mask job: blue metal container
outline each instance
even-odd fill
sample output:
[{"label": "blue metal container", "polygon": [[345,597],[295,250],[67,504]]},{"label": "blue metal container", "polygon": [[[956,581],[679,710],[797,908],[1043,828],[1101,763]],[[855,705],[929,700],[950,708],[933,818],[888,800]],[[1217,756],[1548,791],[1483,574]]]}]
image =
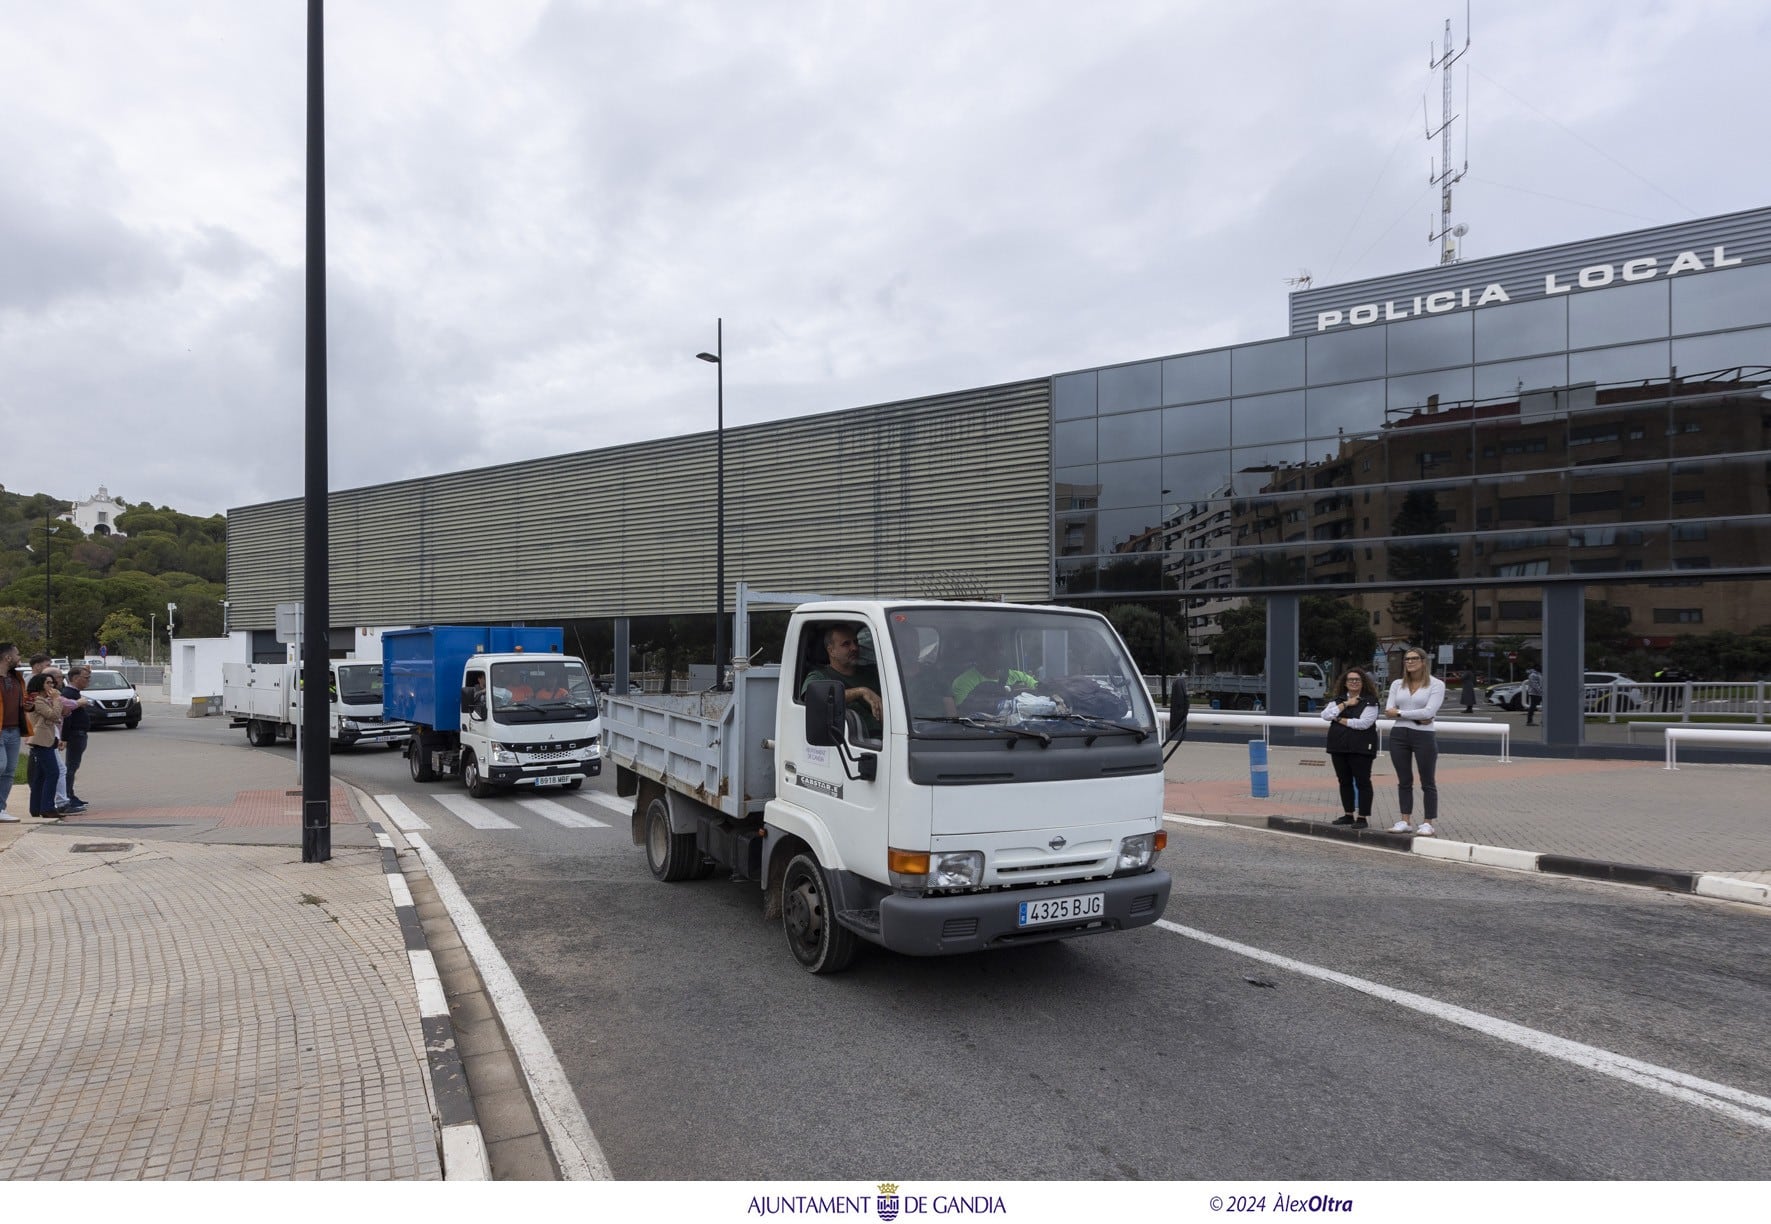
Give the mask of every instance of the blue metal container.
[{"label": "blue metal container", "polygon": [[481,626],[441,625],[389,631],[383,634],[384,717],[418,724],[436,731],[460,731],[459,691],[467,660],[477,654],[524,652],[563,653],[563,629],[554,627]]},{"label": "blue metal container", "polygon": [[1251,781],[1251,798],[1269,798],[1269,781],[1267,744],[1261,740],[1255,740],[1248,743]]}]

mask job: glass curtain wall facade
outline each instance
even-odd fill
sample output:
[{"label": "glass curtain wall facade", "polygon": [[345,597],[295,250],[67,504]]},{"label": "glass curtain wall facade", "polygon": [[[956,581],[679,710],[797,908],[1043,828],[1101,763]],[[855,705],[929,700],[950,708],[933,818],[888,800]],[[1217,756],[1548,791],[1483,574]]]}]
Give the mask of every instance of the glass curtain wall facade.
[{"label": "glass curtain wall facade", "polygon": [[1534,598],[1508,599],[1504,588],[1531,588],[1553,580],[1670,585],[1771,570],[1771,264],[1757,263],[1072,373],[1054,378],[1054,592],[1062,600],[1187,594],[1196,625],[1229,599],[1279,591],[1348,594],[1428,587],[1501,589],[1499,606],[1520,615],[1514,625],[1490,621],[1483,633],[1536,632]]}]

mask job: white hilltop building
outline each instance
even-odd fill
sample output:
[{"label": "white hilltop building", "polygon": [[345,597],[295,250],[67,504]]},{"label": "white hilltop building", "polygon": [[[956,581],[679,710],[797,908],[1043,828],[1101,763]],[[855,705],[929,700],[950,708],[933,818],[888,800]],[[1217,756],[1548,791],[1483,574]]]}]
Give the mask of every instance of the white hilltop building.
[{"label": "white hilltop building", "polygon": [[72,522],[88,536],[98,535],[122,537],[126,535],[115,527],[117,516],[127,509],[125,504],[111,497],[105,486],[101,485],[93,497],[74,502],[72,510],[59,516],[61,520]]}]

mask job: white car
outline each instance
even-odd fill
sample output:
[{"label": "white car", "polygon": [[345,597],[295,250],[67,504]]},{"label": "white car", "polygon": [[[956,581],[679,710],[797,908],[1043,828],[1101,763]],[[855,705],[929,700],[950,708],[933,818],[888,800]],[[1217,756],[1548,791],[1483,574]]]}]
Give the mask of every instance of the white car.
[{"label": "white car", "polygon": [[[1615,702],[1616,712],[1625,713],[1640,709],[1646,704],[1643,692],[1636,682],[1618,672],[1586,671],[1583,675],[1583,707],[1588,712],[1610,713]],[[1516,711],[1525,709],[1525,685],[1523,680],[1489,686],[1485,695],[1490,703],[1501,708]]]},{"label": "white car", "polygon": [[130,729],[137,727],[142,717],[142,705],[135,687],[119,671],[94,668],[85,693],[90,702],[89,711],[91,723],[94,727],[121,725]]}]

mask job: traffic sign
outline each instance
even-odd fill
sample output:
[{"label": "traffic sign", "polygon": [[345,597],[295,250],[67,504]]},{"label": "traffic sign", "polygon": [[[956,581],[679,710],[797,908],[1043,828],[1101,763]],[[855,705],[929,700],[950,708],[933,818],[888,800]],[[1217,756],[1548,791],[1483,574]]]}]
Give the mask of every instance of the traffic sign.
[{"label": "traffic sign", "polygon": [[1516,661],[1518,657],[1517,652],[1509,651],[1506,656],[1509,661]]}]

